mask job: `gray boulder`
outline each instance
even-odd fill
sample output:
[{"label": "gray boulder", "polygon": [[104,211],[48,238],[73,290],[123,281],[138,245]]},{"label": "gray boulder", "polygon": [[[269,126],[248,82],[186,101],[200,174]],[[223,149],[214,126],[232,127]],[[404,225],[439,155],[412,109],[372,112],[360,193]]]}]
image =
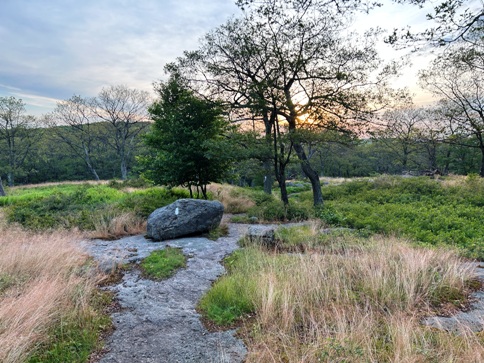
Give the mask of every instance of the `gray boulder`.
[{"label": "gray boulder", "polygon": [[147,237],[157,241],[172,239],[194,234],[206,232],[219,226],[223,215],[224,208],[221,202],[192,199],[180,199],[169,205],[156,210],[148,217],[147,226]]},{"label": "gray boulder", "polygon": [[251,243],[259,244],[271,248],[276,247],[275,231],[274,227],[270,227],[262,225],[253,225],[248,228],[246,235],[246,239],[247,237]]}]

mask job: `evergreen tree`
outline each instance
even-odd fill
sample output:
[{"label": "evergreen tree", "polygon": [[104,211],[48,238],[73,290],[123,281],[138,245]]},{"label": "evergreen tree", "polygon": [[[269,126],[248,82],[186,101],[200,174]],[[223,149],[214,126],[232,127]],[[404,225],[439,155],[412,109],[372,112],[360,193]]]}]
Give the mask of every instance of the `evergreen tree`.
[{"label": "evergreen tree", "polygon": [[170,186],[184,186],[189,188],[191,197],[195,187],[198,198],[201,192],[204,198],[207,198],[206,186],[212,182],[221,182],[231,165],[231,149],[227,139],[223,135],[230,130],[229,123],[223,117],[223,110],[218,103],[197,97],[184,84],[183,80],[176,74],[171,76],[168,82],[160,84],[158,88],[159,100],[155,102],[149,110],[154,123],[150,132],[145,139],[148,146],[152,149],[153,154],[142,159],[147,169],[144,175],[158,184]]}]

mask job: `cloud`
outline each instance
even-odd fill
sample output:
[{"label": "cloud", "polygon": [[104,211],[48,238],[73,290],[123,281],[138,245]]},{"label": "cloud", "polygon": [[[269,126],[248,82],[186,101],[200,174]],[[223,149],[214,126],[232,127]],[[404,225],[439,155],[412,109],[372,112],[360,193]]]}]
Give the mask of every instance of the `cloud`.
[{"label": "cloud", "polygon": [[[19,90],[26,95],[41,95],[47,99],[65,99],[75,94],[92,97],[104,86],[115,84],[125,84],[129,86],[152,91],[152,82],[163,78],[163,68],[166,63],[175,60],[185,50],[196,48],[198,39],[212,28],[222,23],[237,10],[232,0],[214,0],[203,2],[195,2],[191,0],[147,0],[135,2],[124,0],[86,0],[82,1],[62,0],[2,0],[2,10],[0,14],[0,47],[2,54],[0,65],[0,97]],[[40,98],[31,97],[27,103],[39,102]],[[47,108],[49,103],[44,100],[42,104]]]}]

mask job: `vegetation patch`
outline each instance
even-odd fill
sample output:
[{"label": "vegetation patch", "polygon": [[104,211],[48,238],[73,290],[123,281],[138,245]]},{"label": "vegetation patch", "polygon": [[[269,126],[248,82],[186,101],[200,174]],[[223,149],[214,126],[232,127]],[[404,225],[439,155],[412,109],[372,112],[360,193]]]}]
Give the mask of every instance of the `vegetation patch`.
[{"label": "vegetation patch", "polygon": [[248,279],[244,279],[244,274],[248,273],[250,269],[247,259],[252,257],[245,252],[236,251],[225,259],[225,265],[230,274],[219,279],[203,297],[200,302],[198,307],[205,319],[209,320],[219,326],[224,327],[229,326],[240,319],[245,315],[254,312],[255,308],[253,300],[256,286],[256,281],[253,274],[246,275]]},{"label": "vegetation patch", "polygon": [[179,269],[186,266],[186,258],[181,249],[167,247],[166,249],[154,251],[141,262],[140,266],[144,275],[149,278],[158,280],[168,278],[173,275]]},{"label": "vegetation patch", "polygon": [[96,276],[89,271],[89,263],[84,252],[77,246],[82,237],[74,232],[60,232],[32,234],[11,226],[7,228],[0,228],[0,278],[1,282],[0,305],[0,362],[86,362],[92,351],[99,348],[99,336],[111,326],[110,318],[103,308],[111,303],[111,296],[100,293],[96,287],[98,282]]},{"label": "vegetation patch", "polygon": [[220,238],[226,236],[228,236],[229,232],[229,227],[227,224],[223,223],[217,227],[213,229],[212,229],[206,234],[207,238],[215,241]]},{"label": "vegetation patch", "polygon": [[274,254],[252,247],[241,249],[224,262],[228,271],[201,300],[200,309],[205,317],[220,325],[228,325],[247,314],[255,315],[255,320],[249,321],[242,331],[249,349],[248,362],[265,361],[311,362],[330,361],[362,362],[371,361],[385,362],[402,361],[462,361],[463,357],[470,361],[477,361],[484,356],[484,341],[471,334],[456,335],[427,328],[420,324],[421,317],[430,312],[435,304],[444,302],[446,294],[441,293],[452,290],[459,298],[466,294],[466,280],[471,279],[471,274],[454,252],[447,250],[410,247],[407,241],[385,237],[358,238],[352,235],[350,245],[355,246],[334,254]]},{"label": "vegetation patch", "polygon": [[[436,245],[449,245],[460,248],[465,256],[484,260],[484,225],[481,219],[481,210],[484,205],[484,181],[472,177],[459,183],[448,183],[426,178],[407,178],[384,176],[379,178],[352,181],[337,185],[332,185],[322,188],[326,203],[320,214],[321,219],[326,223],[380,233],[402,235],[425,244]],[[309,199],[310,194],[303,197]]]},{"label": "vegetation patch", "polygon": [[144,228],[144,222],[148,215],[156,209],[188,196],[187,191],[177,188],[168,189],[158,187],[136,190],[124,190],[106,185],[92,185],[88,184],[76,185],[59,185],[28,189],[20,188],[8,197],[0,199],[5,211],[6,218],[9,223],[17,223],[31,230],[41,230],[61,228],[71,229],[76,228],[86,231],[95,231],[93,237],[112,239],[127,235],[140,233]]},{"label": "vegetation patch", "polygon": [[89,358],[93,352],[101,348],[100,337],[108,331],[112,330],[112,322],[106,308],[111,305],[113,296],[105,292],[97,291],[91,297],[88,308],[80,314],[76,311],[63,315],[58,323],[48,331],[48,338],[46,342],[38,346],[32,355],[28,360],[28,363],[49,363],[66,362],[81,363],[88,362]]},{"label": "vegetation patch", "polygon": [[255,193],[247,188],[237,187],[225,184],[210,184],[207,188],[210,196],[214,199],[220,201],[224,206],[224,213],[230,213],[235,214],[246,213],[251,207],[256,206],[251,194]]}]

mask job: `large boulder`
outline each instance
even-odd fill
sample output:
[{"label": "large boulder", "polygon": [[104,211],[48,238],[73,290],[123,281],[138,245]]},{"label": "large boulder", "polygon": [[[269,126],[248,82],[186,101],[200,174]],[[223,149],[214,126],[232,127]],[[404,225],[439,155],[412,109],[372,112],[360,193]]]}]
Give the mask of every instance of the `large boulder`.
[{"label": "large boulder", "polygon": [[147,237],[157,241],[171,239],[206,232],[219,226],[223,215],[224,207],[220,202],[194,199],[180,199],[170,205],[157,209],[148,217],[147,226]]}]

